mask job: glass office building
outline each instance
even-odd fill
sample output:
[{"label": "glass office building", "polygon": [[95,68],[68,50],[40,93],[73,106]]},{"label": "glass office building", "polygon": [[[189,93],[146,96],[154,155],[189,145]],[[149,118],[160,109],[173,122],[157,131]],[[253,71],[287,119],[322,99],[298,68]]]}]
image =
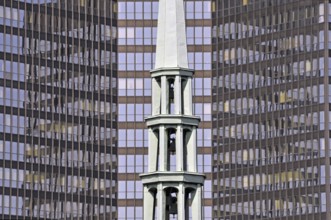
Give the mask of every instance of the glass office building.
[{"label": "glass office building", "polygon": [[117,155],[116,141],[117,124],[116,119],[117,105],[116,24],[115,1],[91,0],[70,1],[60,0],[33,0],[9,1],[0,1],[0,178],[0,219],[73,219],[114,219],[117,214],[117,197],[116,193],[117,181]]},{"label": "glass office building", "polygon": [[330,62],[329,41],[331,9],[329,1],[321,0],[215,0],[215,12],[213,16],[213,80],[212,84],[213,158],[213,219],[330,219],[330,106],[330,95],[329,76]]}]

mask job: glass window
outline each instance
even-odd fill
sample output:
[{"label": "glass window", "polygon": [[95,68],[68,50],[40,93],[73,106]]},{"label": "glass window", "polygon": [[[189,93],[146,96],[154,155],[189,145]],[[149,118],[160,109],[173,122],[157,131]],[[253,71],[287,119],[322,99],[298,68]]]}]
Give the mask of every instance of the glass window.
[{"label": "glass window", "polygon": [[121,199],[125,199],[126,197],[126,181],[118,181],[118,198]]},{"label": "glass window", "polygon": [[118,90],[119,90],[118,92],[119,96],[126,96],[126,79],[124,78],[119,78],[118,81]]},{"label": "glass window", "polygon": [[126,156],[124,155],[118,155],[118,172],[121,173],[125,173],[126,171]]},{"label": "glass window", "polygon": [[118,119],[120,121],[126,121],[126,104],[118,104],[119,111],[117,112],[119,112]]},{"label": "glass window", "polygon": [[118,132],[118,143],[119,147],[126,147],[126,141],[127,137],[126,134],[126,130],[124,129],[119,129]]},{"label": "glass window", "polygon": [[150,20],[152,17],[152,13],[151,2],[143,2],[144,15],[144,19]]},{"label": "glass window", "polygon": [[135,15],[135,19],[143,19],[143,3],[141,2],[135,2],[135,8],[136,12]]},{"label": "glass window", "polygon": [[149,78],[144,78],[144,95],[147,96],[151,96],[151,79]]},{"label": "glass window", "polygon": [[136,96],[143,96],[143,88],[144,90],[143,78],[136,78],[136,87],[135,85],[136,91]]},{"label": "glass window", "polygon": [[134,11],[135,7],[134,6],[134,2],[126,2],[126,19],[132,19],[136,18],[134,16]]},{"label": "glass window", "polygon": [[136,104],[136,121],[143,121],[143,104]]}]

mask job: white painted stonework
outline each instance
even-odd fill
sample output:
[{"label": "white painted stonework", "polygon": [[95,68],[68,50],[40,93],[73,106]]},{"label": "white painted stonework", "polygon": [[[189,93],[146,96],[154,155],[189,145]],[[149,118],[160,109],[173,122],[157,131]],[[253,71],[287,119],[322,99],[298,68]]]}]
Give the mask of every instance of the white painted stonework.
[{"label": "white painted stonework", "polygon": [[186,220],[191,216],[193,220],[203,220],[202,203],[202,194],[205,175],[197,173],[197,128],[201,118],[192,115],[192,78],[195,71],[188,69],[187,50],[183,0],[159,0],[159,11],[155,69],[151,71],[152,83],[152,116],[145,118],[149,132],[148,173],[140,175],[144,188],[144,220],[167,220],[171,219]]},{"label": "white painted stonework", "polygon": [[187,52],[187,48],[185,28],[185,20],[183,0],[159,0],[159,9],[158,26],[157,39],[156,58],[155,69],[161,68],[172,67],[177,67],[188,68]]}]

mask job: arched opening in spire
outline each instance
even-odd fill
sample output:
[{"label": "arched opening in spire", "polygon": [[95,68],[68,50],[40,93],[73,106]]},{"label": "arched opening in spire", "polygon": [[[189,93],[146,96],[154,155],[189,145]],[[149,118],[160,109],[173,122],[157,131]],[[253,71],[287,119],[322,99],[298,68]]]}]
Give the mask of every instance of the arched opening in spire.
[{"label": "arched opening in spire", "polygon": [[166,201],[166,219],[177,219],[178,211],[178,189],[174,187],[170,187],[165,189]]},{"label": "arched opening in spire", "polygon": [[167,131],[168,137],[168,141],[167,148],[168,146],[167,155],[167,170],[170,171],[175,171],[176,169],[176,129],[172,128],[169,128]]},{"label": "arched opening in spire", "polygon": [[168,90],[169,94],[168,96],[168,100],[167,104],[169,105],[167,109],[169,109],[169,114],[174,114],[174,110],[175,108],[174,103],[175,105],[174,101],[175,97],[175,83],[173,78],[169,78],[168,81]]}]

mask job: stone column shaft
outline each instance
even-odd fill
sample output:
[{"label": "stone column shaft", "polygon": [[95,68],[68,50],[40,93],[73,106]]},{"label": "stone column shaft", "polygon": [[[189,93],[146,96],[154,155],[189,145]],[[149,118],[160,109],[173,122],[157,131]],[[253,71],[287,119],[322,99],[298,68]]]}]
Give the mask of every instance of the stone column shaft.
[{"label": "stone column shaft", "polygon": [[175,109],[174,113],[177,114],[182,114],[182,94],[181,81],[179,76],[176,76],[175,78],[174,87],[175,85],[174,90],[174,99]]},{"label": "stone column shaft", "polygon": [[156,115],[160,114],[161,110],[160,108],[161,106],[161,89],[159,84],[155,78],[152,78],[152,110],[152,115]]},{"label": "stone column shaft", "polygon": [[183,184],[181,183],[180,183],[178,188],[177,201],[178,216],[177,219],[180,220],[186,220],[185,211],[185,189]]},{"label": "stone column shaft", "polygon": [[166,216],[166,196],[164,191],[163,188],[162,184],[159,183],[157,187],[157,202],[158,218],[160,220],[165,220]]},{"label": "stone column shaft", "polygon": [[197,131],[195,127],[193,127],[191,133],[188,143],[187,150],[188,170],[190,172],[196,172],[197,170],[197,162],[196,141],[196,133]]},{"label": "stone column shaft", "polygon": [[155,218],[155,205],[154,207],[155,200],[154,195],[150,192],[149,192],[147,187],[145,185],[144,190],[144,199],[143,203],[144,211],[144,219],[147,220],[154,220]]},{"label": "stone column shaft", "polygon": [[169,97],[168,91],[169,92],[168,84],[166,76],[161,76],[161,114],[168,114],[169,112],[169,105],[168,107],[169,99],[168,101]]},{"label": "stone column shaft", "polygon": [[202,218],[202,186],[200,185],[198,185],[193,197],[192,202],[192,220],[201,220]]},{"label": "stone column shaft", "polygon": [[183,130],[181,126],[179,125],[177,126],[176,137],[176,171],[183,171],[183,164],[184,160],[183,155]]},{"label": "stone column shaft", "polygon": [[149,128],[149,147],[148,145],[149,150],[148,159],[149,159],[148,170],[149,172],[153,172],[157,170],[157,162],[158,154],[157,156],[158,148],[158,140],[156,136],[151,128]]},{"label": "stone column shaft", "polygon": [[184,99],[184,110],[183,110],[185,115],[192,115],[192,78],[187,78],[187,80],[183,93],[185,94],[182,96],[186,97]]},{"label": "stone column shaft", "polygon": [[162,124],[159,129],[159,165],[160,171],[166,171],[167,169],[167,163],[168,143],[168,139],[165,127]]}]

